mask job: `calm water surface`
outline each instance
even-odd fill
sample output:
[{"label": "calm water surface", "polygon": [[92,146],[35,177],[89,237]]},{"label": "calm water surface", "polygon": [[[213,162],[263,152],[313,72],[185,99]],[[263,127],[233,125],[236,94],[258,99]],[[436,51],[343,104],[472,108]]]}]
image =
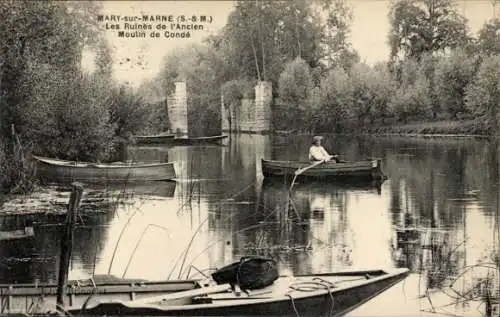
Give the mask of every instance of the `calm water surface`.
[{"label": "calm water surface", "polygon": [[[186,147],[137,147],[128,149],[127,158],[145,162],[176,161],[179,180],[175,182],[160,182],[126,189],[134,194],[121,197],[118,202],[98,213],[82,213],[83,224],[75,233],[75,246],[69,279],[85,278],[93,274],[113,274],[118,276],[157,279],[195,277],[199,270],[219,267],[249,254],[269,255],[278,260],[281,274],[302,274],[331,271],[340,268],[406,267],[412,271],[409,279],[353,312],[349,316],[417,316],[430,307],[427,299],[416,298],[428,293],[437,309],[460,315],[478,316],[484,305],[462,300],[478,298],[481,279],[493,281],[493,294],[498,288],[498,232],[499,162],[497,146],[492,141],[473,139],[379,138],[352,138],[332,136],[326,138],[326,148],[346,160],[357,160],[369,157],[380,157],[388,179],[378,188],[368,185],[347,186],[319,183],[298,184],[294,187],[291,205],[287,203],[288,183],[264,181],[260,171],[260,158],[289,160],[306,159],[310,136],[285,137],[253,135],[233,135],[228,146]],[[56,281],[58,265],[60,218],[44,216],[34,219],[42,224],[33,240],[0,241],[0,278],[5,282]],[[3,219],[4,225],[23,222],[18,216],[16,221]]]}]

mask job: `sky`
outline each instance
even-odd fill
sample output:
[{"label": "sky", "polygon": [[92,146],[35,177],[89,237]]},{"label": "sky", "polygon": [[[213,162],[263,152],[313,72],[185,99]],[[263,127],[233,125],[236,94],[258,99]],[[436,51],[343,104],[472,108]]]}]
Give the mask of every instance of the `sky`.
[{"label": "sky", "polygon": [[[154,78],[161,66],[164,56],[176,48],[193,43],[200,43],[205,36],[216,33],[225,25],[227,18],[233,7],[233,1],[173,1],[104,1],[102,14],[109,20],[100,22],[113,50],[115,76],[119,81],[128,82],[133,86],[138,86],[144,80]],[[351,26],[350,41],[365,62],[371,65],[377,62],[388,60],[389,50],[387,42],[387,35],[389,31],[389,25],[388,16],[391,0],[346,0],[347,5],[353,10],[353,20]],[[182,15],[189,17],[194,15],[198,18],[203,15],[212,18],[212,23],[203,23],[204,29],[191,31],[191,38],[164,38],[164,30],[146,30],[146,38],[119,38],[118,31],[134,32],[135,30],[125,30],[125,17],[143,16],[160,15],[167,16],[171,15],[175,20]],[[469,26],[472,33],[476,33],[484,23],[495,15],[500,16],[500,3],[494,8],[491,0],[456,0],[458,11],[469,20]],[[85,52],[83,62],[85,68],[92,69],[92,52]],[[160,26],[171,27],[171,22],[149,22],[153,28]],[[150,38],[151,31],[160,32],[160,38]],[[121,15],[120,22],[113,21],[111,15]],[[120,30],[111,29],[115,24],[119,24]]]}]

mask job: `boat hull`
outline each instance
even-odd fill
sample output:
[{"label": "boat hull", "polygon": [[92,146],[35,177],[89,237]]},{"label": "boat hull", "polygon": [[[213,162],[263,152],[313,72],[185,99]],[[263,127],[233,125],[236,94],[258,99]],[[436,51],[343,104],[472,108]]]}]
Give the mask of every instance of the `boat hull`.
[{"label": "boat hull", "polygon": [[[78,308],[79,310],[89,298],[90,295],[99,300],[133,300],[151,296],[155,296],[194,289],[200,287],[196,280],[162,281],[125,280],[114,277],[105,276],[100,280],[99,276],[94,279],[95,287],[90,280],[80,281],[70,281],[65,291],[65,308],[69,310]],[[4,284],[0,286],[0,296],[2,305],[0,305],[0,314],[27,312],[34,305],[38,305],[44,308],[50,309],[56,306],[57,285],[53,284]],[[88,303],[92,303],[92,298]]]},{"label": "boat hull", "polygon": [[[371,180],[379,181],[384,180],[385,176],[381,169],[381,164],[380,160],[368,160],[366,161],[337,163],[335,162],[326,162],[305,170],[296,177],[296,178],[322,180],[320,179],[331,180],[343,180],[347,179],[354,180],[373,181]],[[296,172],[300,169],[306,168],[311,165],[311,162],[303,161],[274,161],[261,159],[262,173],[266,178],[273,177],[282,177],[289,178],[294,177]]]},{"label": "boat hull", "polygon": [[[334,286],[311,292],[283,290],[279,293],[273,294],[273,290],[269,295],[264,294],[249,298],[233,296],[232,298],[208,303],[197,303],[173,306],[158,304],[154,304],[137,306],[126,302],[118,302],[102,303],[85,311],[69,311],[73,315],[142,316],[281,316],[320,316],[324,315],[333,316],[342,316],[366,302],[405,278],[408,273],[408,269],[397,269],[392,272],[376,277],[364,278],[366,274],[346,275],[347,278],[356,277],[362,281],[353,286],[347,287],[338,287]],[[303,276],[296,280],[310,282],[318,278],[325,280],[332,279],[331,275],[319,275]],[[281,284],[286,278],[280,278],[274,287],[279,288]]]},{"label": "boat hull", "polygon": [[196,138],[174,138],[167,141],[167,144],[174,146],[179,146],[200,145],[215,144],[219,144],[229,137],[226,135],[221,135],[219,136],[202,137]]},{"label": "boat hull", "polygon": [[69,182],[76,181],[99,182],[135,182],[165,180],[173,180],[176,176],[174,163],[138,164],[119,164],[115,165],[111,164],[103,164],[83,163],[50,159],[49,158],[35,157],[36,163],[35,176],[44,181]]},{"label": "boat hull", "polygon": [[155,144],[157,145],[160,144],[171,146],[180,146],[201,145],[220,144],[229,137],[226,135],[219,135],[217,136],[199,137],[195,138],[183,137],[160,137],[154,136],[148,137],[144,136],[139,139],[136,136],[136,143],[140,145]]},{"label": "boat hull", "polygon": [[161,135],[141,136],[135,136],[134,138],[136,143],[139,144],[162,144],[167,142],[175,138],[175,134],[167,134],[165,135]]}]

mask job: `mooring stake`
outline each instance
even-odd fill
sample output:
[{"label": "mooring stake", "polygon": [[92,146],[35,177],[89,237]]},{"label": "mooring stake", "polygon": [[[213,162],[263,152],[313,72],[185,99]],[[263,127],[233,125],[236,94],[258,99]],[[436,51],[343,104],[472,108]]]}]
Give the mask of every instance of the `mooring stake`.
[{"label": "mooring stake", "polygon": [[63,312],[64,310],[64,305],[65,289],[68,282],[68,271],[72,252],[73,240],[73,232],[77,217],[78,209],[83,191],[83,185],[75,181],[72,185],[72,190],[69,202],[65,225],[62,234],[58,281],[57,292],[57,310]]}]

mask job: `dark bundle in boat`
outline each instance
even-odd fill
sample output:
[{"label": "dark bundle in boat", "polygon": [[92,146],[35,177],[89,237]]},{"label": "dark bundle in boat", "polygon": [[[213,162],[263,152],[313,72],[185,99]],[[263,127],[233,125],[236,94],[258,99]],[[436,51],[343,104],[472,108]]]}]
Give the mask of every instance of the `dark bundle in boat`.
[{"label": "dark bundle in boat", "polygon": [[232,286],[237,285],[243,290],[247,289],[250,290],[263,288],[272,284],[279,276],[276,262],[272,259],[257,257],[242,257],[240,261],[233,263],[218,270],[212,274],[213,280],[219,284],[230,283]]}]

